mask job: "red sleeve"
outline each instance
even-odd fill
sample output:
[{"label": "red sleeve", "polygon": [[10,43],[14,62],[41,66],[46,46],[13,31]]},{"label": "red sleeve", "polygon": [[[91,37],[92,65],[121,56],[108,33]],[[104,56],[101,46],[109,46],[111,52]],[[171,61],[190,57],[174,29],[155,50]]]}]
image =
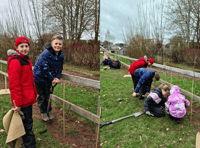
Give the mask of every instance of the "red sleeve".
[{"label": "red sleeve", "polygon": [[21,81],[20,82],[21,78],[22,68],[20,61],[19,61],[16,59],[15,59],[11,61],[10,62],[8,69],[9,83],[9,88],[11,93],[11,97],[12,105],[14,106],[13,100],[15,100],[16,107],[17,106],[22,106],[22,96]]},{"label": "red sleeve", "polygon": [[145,62],[143,61],[138,61],[135,65],[135,66],[136,69],[141,68],[145,68],[143,67],[147,68],[145,66]]}]

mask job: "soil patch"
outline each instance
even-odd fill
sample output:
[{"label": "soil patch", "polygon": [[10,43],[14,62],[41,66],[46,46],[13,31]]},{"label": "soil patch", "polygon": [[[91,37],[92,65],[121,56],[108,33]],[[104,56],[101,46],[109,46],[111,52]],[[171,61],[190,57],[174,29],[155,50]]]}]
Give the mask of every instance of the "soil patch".
[{"label": "soil patch", "polygon": [[[88,123],[85,121],[81,120],[81,118],[74,115],[68,111],[66,111],[64,112],[65,126],[65,136],[64,138],[63,129],[63,109],[53,104],[52,105],[52,113],[54,114],[55,118],[52,120],[45,122],[44,121],[42,122],[46,125],[47,129],[51,134],[53,138],[57,140],[64,145],[68,144],[70,146],[81,148],[85,148],[85,147],[89,148],[93,148],[94,147],[96,143],[95,136],[95,125],[92,125]],[[41,117],[38,105],[36,102],[33,106],[33,116],[34,120],[41,120]],[[42,134],[46,131],[42,132],[40,133]]]},{"label": "soil patch", "polygon": [[193,125],[195,130],[196,130],[196,132],[200,131],[200,111],[199,107],[197,103],[192,103],[192,121],[191,118],[191,105],[188,109],[187,107],[187,112],[185,116],[186,119],[190,121],[191,121],[192,125]]}]

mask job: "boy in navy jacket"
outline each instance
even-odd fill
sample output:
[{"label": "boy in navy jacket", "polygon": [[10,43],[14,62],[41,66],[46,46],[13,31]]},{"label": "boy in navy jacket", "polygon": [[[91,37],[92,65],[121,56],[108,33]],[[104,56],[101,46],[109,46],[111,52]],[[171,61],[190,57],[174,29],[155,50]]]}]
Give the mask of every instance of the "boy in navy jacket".
[{"label": "boy in navy jacket", "polygon": [[147,94],[149,94],[152,82],[153,81],[159,81],[160,77],[160,76],[157,72],[153,70],[149,70],[145,68],[138,68],[134,73],[135,80],[134,85],[134,89],[135,87],[134,93],[132,95],[134,98],[136,95],[136,93],[140,92],[141,95],[141,97],[138,99],[143,101],[145,99],[142,96],[143,95],[147,92],[149,93]]},{"label": "boy in navy jacket", "polygon": [[64,56],[61,50],[63,44],[63,40],[62,37],[58,36],[54,36],[51,40],[51,44],[48,44],[46,48],[41,54],[38,59],[34,67],[33,74],[34,72],[34,80],[36,87],[37,91],[39,95],[37,99],[41,114],[43,120],[46,121],[50,119],[53,119],[54,117],[51,111],[52,109],[50,104],[49,109],[49,113],[47,116],[47,112],[48,100],[50,96],[50,91],[52,84],[59,83],[60,81],[62,70],[63,70]]}]

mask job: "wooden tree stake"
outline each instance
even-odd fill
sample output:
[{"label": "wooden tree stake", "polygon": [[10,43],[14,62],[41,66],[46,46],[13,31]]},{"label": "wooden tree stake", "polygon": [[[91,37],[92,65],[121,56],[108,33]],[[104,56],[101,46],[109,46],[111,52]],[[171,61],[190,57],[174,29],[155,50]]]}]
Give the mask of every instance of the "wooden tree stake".
[{"label": "wooden tree stake", "polygon": [[[65,138],[65,122],[64,109],[64,101],[63,102],[63,135]],[[63,100],[66,100],[65,99],[65,83],[63,83]]]},{"label": "wooden tree stake", "polygon": [[190,121],[192,121],[192,108],[193,96],[193,91],[194,79],[192,81],[192,92],[191,105],[191,116]]}]

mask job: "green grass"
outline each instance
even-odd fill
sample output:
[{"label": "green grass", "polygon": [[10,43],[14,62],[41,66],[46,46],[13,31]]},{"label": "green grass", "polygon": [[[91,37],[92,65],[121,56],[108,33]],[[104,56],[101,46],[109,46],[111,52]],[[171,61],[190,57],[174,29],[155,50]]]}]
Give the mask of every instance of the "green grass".
[{"label": "green grass", "polygon": [[[58,140],[54,140],[51,135],[49,131],[45,132],[44,134],[40,134],[40,132],[45,130],[46,129],[46,125],[42,123],[41,119],[33,122],[33,131],[35,135],[37,145],[35,146],[38,147],[49,148],[49,147],[53,148],[57,148],[61,147],[63,148],[67,148],[69,147],[68,145],[62,146],[64,145],[60,144]],[[4,116],[12,107],[10,96],[11,95],[1,95],[0,98],[0,129],[4,129],[3,124],[3,118]],[[7,136],[7,134],[5,131],[0,133],[0,147],[3,148],[7,148],[9,147],[5,144]],[[40,139],[42,140],[39,140]]]},{"label": "green grass", "polygon": [[[7,64],[4,64],[0,63],[0,71],[6,72],[7,74],[7,68],[8,68]],[[1,70],[1,68],[2,68],[2,69]]]},{"label": "green grass", "polygon": [[[65,100],[66,100],[74,104],[91,112],[95,114],[97,114],[98,95],[98,90],[90,89],[78,86],[75,86],[77,87],[67,84],[65,86]],[[63,86],[62,84],[58,84],[55,88],[54,90],[54,94],[59,97],[62,98],[63,98]]]},{"label": "green grass", "polygon": [[[154,148],[158,147],[173,148],[173,147],[190,148],[195,147],[196,136],[196,132],[193,125],[189,122],[185,116],[181,124],[177,124],[171,121],[168,116],[162,118],[158,118],[150,117],[146,115],[141,116],[136,118],[135,117],[131,117],[104,127],[100,129],[100,140],[103,148],[118,147],[116,146],[129,148],[136,147],[147,147]],[[123,76],[127,74],[125,71],[119,70],[107,69],[109,70],[101,70],[100,79],[101,85],[101,90],[100,94],[101,98],[101,123],[103,123],[117,119],[134,113],[144,109],[144,104],[138,101],[138,98],[132,98],[131,95],[134,91],[132,79],[130,78],[124,78]],[[182,88],[190,92],[191,92],[191,80],[175,77],[174,76],[171,83],[178,85]],[[199,88],[200,82],[195,82],[194,89],[194,93],[200,94]],[[120,98],[125,100],[120,103],[116,100]],[[172,78],[167,75],[167,82]],[[165,130],[169,127],[169,131]],[[182,137],[182,141],[178,140]],[[104,67],[101,65],[101,69]],[[102,55],[101,58],[102,61]]]},{"label": "green grass", "polygon": [[84,72],[95,74],[100,74],[100,72],[98,71],[94,71],[83,69],[73,67],[63,66],[63,68],[68,69],[75,70],[79,71]]}]

